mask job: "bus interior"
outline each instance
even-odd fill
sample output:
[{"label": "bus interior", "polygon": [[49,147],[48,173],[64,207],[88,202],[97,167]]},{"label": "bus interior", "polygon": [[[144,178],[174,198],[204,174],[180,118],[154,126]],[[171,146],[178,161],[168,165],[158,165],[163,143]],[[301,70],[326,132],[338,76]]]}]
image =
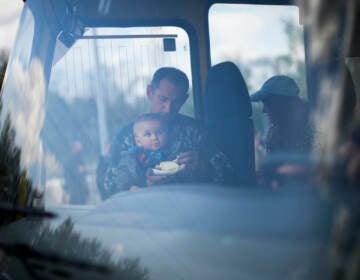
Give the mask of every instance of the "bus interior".
[{"label": "bus interior", "polygon": [[[121,279],[308,279],[356,279],[359,274],[359,234],[359,185],[360,181],[359,102],[359,8],[359,1],[334,1],[242,0],[150,0],[123,1],[109,0],[25,0],[15,44],[11,52],[1,91],[0,123],[2,157],[0,195],[4,215],[1,225],[0,250],[11,256],[8,267],[0,270],[17,279],[42,279],[54,279],[119,277],[106,269],[115,262],[98,249],[76,241],[68,232],[79,230],[79,237],[94,238],[117,256],[133,258],[138,261],[117,263],[114,269],[122,269],[134,277]],[[124,126],[149,110],[146,91],[154,72],[161,67],[175,67],[183,71],[190,80],[189,97],[179,112],[194,119],[229,160],[237,174],[236,181],[231,186],[199,184],[163,186],[121,193],[105,198],[103,194],[101,161],[106,160],[117,132]],[[274,131],[272,120],[266,113],[263,102],[252,102],[252,95],[260,89],[267,80],[276,75],[284,75],[296,81],[300,100],[307,105],[308,110],[301,117],[295,114],[296,108],[281,108],[294,133],[302,133],[298,123],[307,118],[311,127],[311,147],[305,151],[284,151],[271,154],[267,149],[267,135]],[[8,240],[15,240],[12,244],[25,243],[27,247],[10,247]],[[56,244],[50,238],[63,240],[68,245]],[[75,246],[72,253],[62,247]],[[280,142],[293,142],[290,136]],[[139,262],[149,269],[138,269]]]}]

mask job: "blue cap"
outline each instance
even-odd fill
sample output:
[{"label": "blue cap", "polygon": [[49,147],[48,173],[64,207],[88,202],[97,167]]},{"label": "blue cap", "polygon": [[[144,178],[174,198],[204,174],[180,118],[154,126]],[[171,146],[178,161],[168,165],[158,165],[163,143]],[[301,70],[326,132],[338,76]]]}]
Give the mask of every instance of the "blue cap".
[{"label": "blue cap", "polygon": [[254,102],[263,100],[270,95],[276,95],[293,97],[297,97],[299,94],[299,88],[295,81],[291,78],[287,76],[283,75],[277,75],[272,77],[265,82],[261,88],[261,89],[254,93],[250,96],[251,101],[255,101]]}]

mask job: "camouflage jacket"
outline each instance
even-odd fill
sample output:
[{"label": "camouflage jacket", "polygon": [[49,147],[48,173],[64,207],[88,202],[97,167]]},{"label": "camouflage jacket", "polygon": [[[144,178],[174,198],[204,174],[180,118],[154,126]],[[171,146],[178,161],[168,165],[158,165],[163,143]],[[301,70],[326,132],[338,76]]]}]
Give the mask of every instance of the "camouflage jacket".
[{"label": "camouflage jacket", "polygon": [[[234,174],[233,170],[226,156],[220,151],[215,146],[197,124],[195,120],[187,116],[177,114],[168,119],[170,129],[169,134],[168,144],[165,150],[166,160],[174,160],[180,152],[194,151],[198,152],[201,164],[199,170],[193,171],[182,172],[175,176],[173,181],[180,182],[201,182],[224,183]],[[110,166],[106,172],[105,187],[113,189],[119,182],[116,175],[120,168],[123,168],[122,158],[123,152],[128,150],[135,146],[132,130],[133,123],[130,123],[121,129],[117,135],[112,145],[110,153],[111,161]]]}]

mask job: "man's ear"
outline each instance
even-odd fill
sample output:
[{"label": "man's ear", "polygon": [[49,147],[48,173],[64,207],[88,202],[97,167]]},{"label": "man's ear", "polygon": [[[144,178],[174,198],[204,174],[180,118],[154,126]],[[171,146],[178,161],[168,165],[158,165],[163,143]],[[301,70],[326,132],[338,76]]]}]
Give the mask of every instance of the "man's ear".
[{"label": "man's ear", "polygon": [[147,87],[146,94],[148,99],[150,100],[152,95],[152,86],[151,85],[147,85]]}]

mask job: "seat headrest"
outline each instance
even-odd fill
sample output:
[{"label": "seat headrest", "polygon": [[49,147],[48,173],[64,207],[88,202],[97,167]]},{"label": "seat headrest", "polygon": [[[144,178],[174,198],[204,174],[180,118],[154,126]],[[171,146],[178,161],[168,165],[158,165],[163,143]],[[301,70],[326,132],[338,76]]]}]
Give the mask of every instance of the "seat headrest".
[{"label": "seat headrest", "polygon": [[205,93],[205,113],[207,117],[211,116],[211,119],[216,118],[225,118],[237,116],[244,118],[249,118],[252,114],[252,109],[248,90],[244,79],[238,67],[233,62],[222,62],[210,68],[206,82]]}]

